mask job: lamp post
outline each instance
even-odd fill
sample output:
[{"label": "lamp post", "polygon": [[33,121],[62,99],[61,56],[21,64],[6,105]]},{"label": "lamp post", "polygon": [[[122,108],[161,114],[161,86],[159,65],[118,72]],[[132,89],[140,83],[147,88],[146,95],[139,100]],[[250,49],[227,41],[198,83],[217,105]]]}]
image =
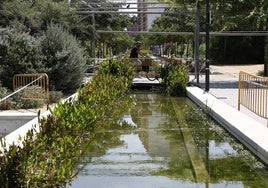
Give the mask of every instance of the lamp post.
[{"label": "lamp post", "polygon": [[209,91],[209,73],[210,75],[209,66],[209,57],[210,59],[209,54],[209,30],[210,18],[209,1],[210,0],[206,0],[206,53],[205,70],[205,91]]}]

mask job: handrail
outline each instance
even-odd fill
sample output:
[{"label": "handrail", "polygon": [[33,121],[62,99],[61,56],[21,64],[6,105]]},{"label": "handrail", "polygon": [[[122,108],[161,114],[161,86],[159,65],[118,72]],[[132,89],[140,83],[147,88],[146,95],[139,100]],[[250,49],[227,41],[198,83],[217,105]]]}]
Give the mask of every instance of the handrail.
[{"label": "handrail", "polygon": [[[49,82],[48,75],[44,73],[37,73],[33,74],[18,74],[14,75],[13,80],[13,88],[14,92],[10,95],[13,95],[27,88],[33,87],[31,90],[27,91],[27,96],[24,96],[25,99],[40,100],[45,100],[48,105],[49,101]],[[36,89],[39,89],[39,87],[41,92],[36,91]]]},{"label": "handrail", "polygon": [[261,77],[246,73],[247,72],[240,71],[239,75],[238,92],[238,110],[240,110],[240,106],[241,104],[256,114],[263,118],[268,119],[268,78]]}]

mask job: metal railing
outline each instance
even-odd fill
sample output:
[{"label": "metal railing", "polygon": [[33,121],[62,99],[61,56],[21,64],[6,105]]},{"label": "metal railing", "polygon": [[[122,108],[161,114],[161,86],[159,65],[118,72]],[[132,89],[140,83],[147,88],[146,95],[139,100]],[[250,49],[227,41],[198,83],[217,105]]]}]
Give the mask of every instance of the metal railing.
[{"label": "metal railing", "polygon": [[240,110],[240,106],[241,104],[253,112],[262,117],[268,120],[268,78],[252,75],[242,71],[241,70],[239,74],[238,93],[238,110]]},{"label": "metal railing", "polygon": [[14,75],[13,80],[13,88],[14,92],[13,94],[20,92],[23,92],[22,96],[24,99],[37,100],[44,100],[48,105],[49,101],[49,80],[47,74],[43,73],[38,73],[34,74],[20,74]]}]

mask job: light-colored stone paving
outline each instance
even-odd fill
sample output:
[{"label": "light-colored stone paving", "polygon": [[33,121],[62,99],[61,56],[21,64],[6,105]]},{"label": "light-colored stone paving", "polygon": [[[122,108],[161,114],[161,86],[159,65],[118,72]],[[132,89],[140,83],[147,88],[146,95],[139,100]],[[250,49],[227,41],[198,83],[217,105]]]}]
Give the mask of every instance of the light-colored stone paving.
[{"label": "light-colored stone paving", "polygon": [[[210,83],[209,84],[209,93],[232,107],[236,109],[238,109],[238,88],[239,72],[242,71],[249,73],[249,74],[258,75],[264,70],[264,66],[263,64],[261,65],[257,64],[258,65],[226,65],[221,66],[211,65],[210,67],[211,73],[209,76]],[[241,105],[240,107],[241,107],[240,111],[264,125],[268,125],[268,123],[267,119],[265,119],[257,115]],[[202,73],[199,78],[199,84],[201,88],[205,88],[205,75]],[[196,80],[194,75],[190,75],[190,81],[191,81],[196,84]]]},{"label": "light-colored stone paving", "polygon": [[198,84],[200,88],[196,87],[187,87],[188,96],[198,104],[198,105],[207,110],[207,112],[226,128],[227,130],[237,138],[254,153],[262,159],[268,165],[268,134],[267,119],[262,118],[241,105],[240,111],[238,111],[238,90],[239,72],[242,71],[255,75],[259,75],[264,69],[264,65],[235,65],[231,66],[210,66],[211,73],[209,76],[209,92],[204,92],[205,84],[205,75],[200,75],[199,79],[199,83],[197,83],[194,75],[190,75],[190,81],[195,84]]}]

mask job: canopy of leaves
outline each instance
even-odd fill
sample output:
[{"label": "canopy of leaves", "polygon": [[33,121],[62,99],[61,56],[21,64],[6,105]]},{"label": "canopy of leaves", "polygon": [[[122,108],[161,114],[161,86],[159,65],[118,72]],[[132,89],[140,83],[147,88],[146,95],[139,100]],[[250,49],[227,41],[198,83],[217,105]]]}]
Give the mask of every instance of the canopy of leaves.
[{"label": "canopy of leaves", "polygon": [[[268,9],[268,1],[264,0],[218,0],[216,1],[210,1],[211,20],[210,31],[262,31],[267,31]],[[210,45],[213,50],[211,52],[212,62],[239,63],[263,63],[264,59],[264,45],[265,37],[233,37],[217,36],[215,37],[211,36],[212,40]],[[190,10],[194,11],[197,7],[200,12],[200,31],[205,31],[205,15],[206,0],[168,0],[171,4],[171,9],[185,10],[189,11]],[[163,31],[174,31],[174,25],[178,25],[179,31],[189,31],[189,24],[193,29],[194,18],[183,21],[183,16],[175,20],[173,16],[168,18],[160,18],[164,21],[158,22],[160,23],[155,22],[156,25],[154,29],[159,29]],[[244,60],[235,57],[245,57]],[[183,23],[182,28],[180,23]]]},{"label": "canopy of leaves", "polygon": [[[111,48],[115,51],[119,51],[122,49],[124,49],[127,43],[120,43],[127,38],[126,35],[106,33],[104,34],[100,33],[96,33],[95,30],[103,30],[110,31],[114,30],[120,31],[126,28],[131,22],[131,18],[128,14],[112,13],[105,13],[105,11],[118,11],[121,6],[120,4],[116,4],[105,0],[97,1],[101,4],[96,4],[96,1],[83,1],[87,3],[81,3],[78,6],[77,4],[78,10],[88,11],[88,14],[79,14],[78,21],[79,26],[80,30],[75,31],[76,36],[83,41],[86,36],[87,39],[93,39],[93,34],[99,42],[107,44]],[[104,12],[102,13],[91,14],[90,11],[94,11]],[[125,40],[129,41],[130,39]],[[93,23],[94,20],[94,25]]]},{"label": "canopy of leaves", "polygon": [[73,27],[75,21],[76,16],[74,11],[68,7],[66,1],[41,0],[35,1],[28,1],[17,0],[13,1],[3,1],[0,6],[0,24],[2,27],[11,26],[18,27],[28,31],[32,34],[40,33],[45,30],[48,24],[52,21],[55,23],[59,23],[64,26],[68,28]]}]

